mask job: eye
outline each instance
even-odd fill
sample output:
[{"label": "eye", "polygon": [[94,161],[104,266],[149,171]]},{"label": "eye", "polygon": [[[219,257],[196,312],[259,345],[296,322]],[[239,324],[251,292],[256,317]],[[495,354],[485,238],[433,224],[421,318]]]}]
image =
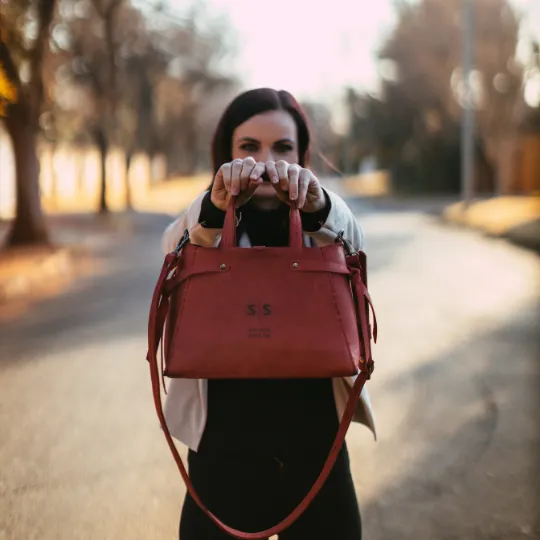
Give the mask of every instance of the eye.
[{"label": "eye", "polygon": [[276,145],[276,150],[281,153],[287,153],[293,151],[293,147],[291,144],[287,143],[280,143]]},{"label": "eye", "polygon": [[248,152],[256,152],[258,149],[258,145],[257,145],[253,143],[243,143],[240,147],[240,149],[245,151]]}]

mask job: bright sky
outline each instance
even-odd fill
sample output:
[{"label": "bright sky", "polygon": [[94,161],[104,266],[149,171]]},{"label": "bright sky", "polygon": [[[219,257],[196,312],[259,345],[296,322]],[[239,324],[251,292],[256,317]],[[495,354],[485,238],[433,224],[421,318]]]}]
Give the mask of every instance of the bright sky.
[{"label": "bright sky", "polygon": [[[325,0],[318,3],[314,0],[207,0],[209,4],[228,16],[234,29],[239,47],[239,54],[235,66],[249,87],[267,86],[286,89],[299,98],[312,98],[330,97],[348,83],[358,87],[376,88],[377,74],[374,59],[375,50],[385,30],[389,30],[393,22],[393,12],[390,0]],[[172,7],[185,5],[185,0],[168,0]]]},{"label": "bright sky", "polygon": [[[233,67],[245,82],[246,87],[266,86],[287,89],[300,99],[315,99],[334,104],[342,95],[343,87],[349,85],[365,90],[376,90],[378,83],[376,52],[386,34],[390,32],[395,21],[392,0],[310,0],[206,0],[210,14],[215,9],[229,17],[240,50]],[[511,0],[526,16],[522,30],[524,37],[540,36],[540,0]],[[186,0],[167,0],[172,10],[182,10],[186,5]]]}]

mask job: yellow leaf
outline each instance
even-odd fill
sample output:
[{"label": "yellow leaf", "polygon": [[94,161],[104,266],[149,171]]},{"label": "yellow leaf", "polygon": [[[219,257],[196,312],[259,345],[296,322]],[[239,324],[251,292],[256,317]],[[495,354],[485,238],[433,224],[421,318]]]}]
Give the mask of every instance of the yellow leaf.
[{"label": "yellow leaf", "polygon": [[11,82],[7,76],[1,63],[0,64],[0,116],[5,116],[6,103],[15,103],[17,99],[17,90]]}]

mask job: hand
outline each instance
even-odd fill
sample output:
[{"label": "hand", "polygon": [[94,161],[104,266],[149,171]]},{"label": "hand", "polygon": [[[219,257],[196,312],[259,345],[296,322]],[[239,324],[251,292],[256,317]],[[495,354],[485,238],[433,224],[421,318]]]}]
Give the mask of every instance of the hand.
[{"label": "hand", "polygon": [[265,164],[256,162],[251,156],[243,160],[236,159],[229,163],[222,164],[215,177],[212,189],[211,198],[213,204],[222,211],[226,211],[230,200],[231,196],[237,196],[237,206],[241,206],[247,203],[257,188],[262,182],[262,176],[265,171]]},{"label": "hand", "polygon": [[278,196],[281,200],[291,206],[291,201],[296,201],[298,208],[303,211],[309,213],[317,212],[325,207],[326,201],[324,193],[317,178],[313,174],[310,170],[303,168],[297,164],[290,164],[283,160],[276,162],[270,161],[265,163],[265,169]]}]

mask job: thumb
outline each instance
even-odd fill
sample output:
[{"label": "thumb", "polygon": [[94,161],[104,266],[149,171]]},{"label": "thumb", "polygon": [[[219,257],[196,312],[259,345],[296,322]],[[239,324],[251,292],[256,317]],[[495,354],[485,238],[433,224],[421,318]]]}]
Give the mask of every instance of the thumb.
[{"label": "thumb", "polygon": [[224,180],[223,171],[222,173],[221,167],[215,176],[213,184],[213,189],[216,191],[222,191],[226,190],[226,186]]}]

